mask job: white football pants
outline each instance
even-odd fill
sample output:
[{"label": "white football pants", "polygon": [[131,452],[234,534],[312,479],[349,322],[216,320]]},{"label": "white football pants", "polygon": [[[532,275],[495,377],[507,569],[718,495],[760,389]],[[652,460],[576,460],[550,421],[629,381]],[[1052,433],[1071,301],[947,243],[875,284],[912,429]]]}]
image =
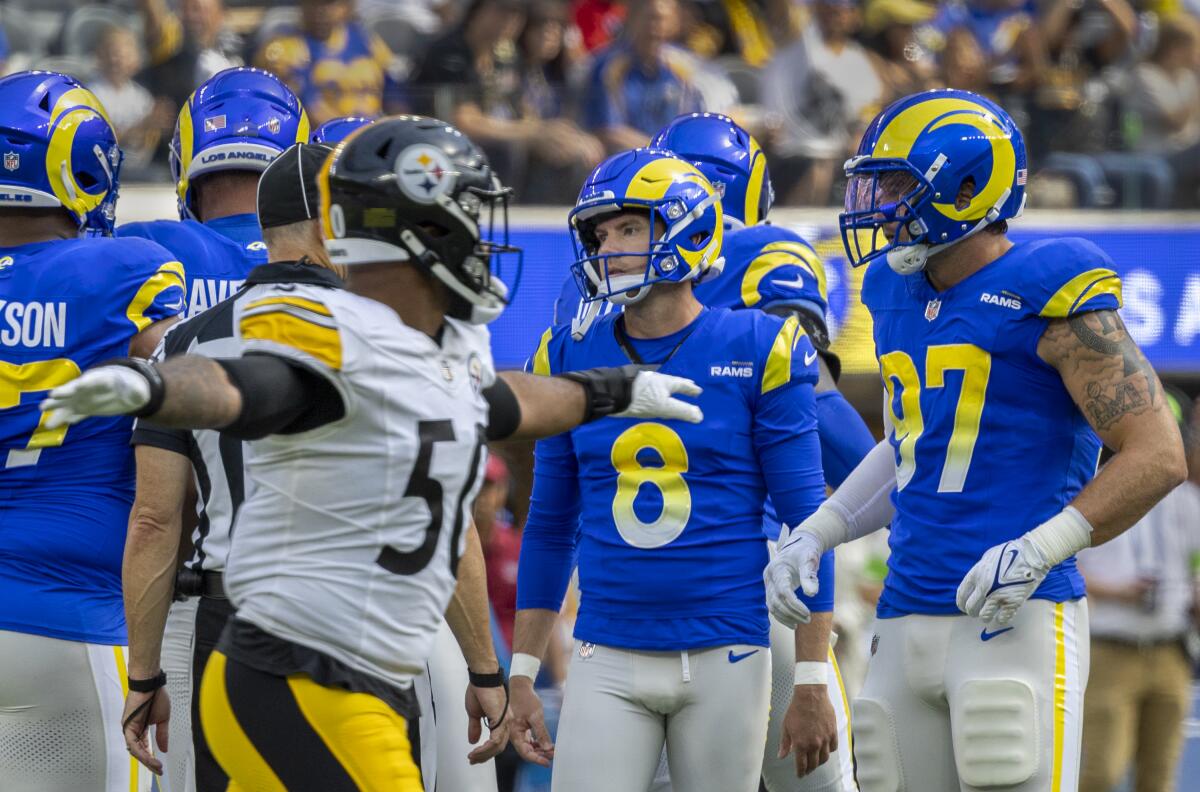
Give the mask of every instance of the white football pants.
[{"label": "white football pants", "polygon": [[1062,603],[1031,599],[1019,609],[1008,629],[986,629],[978,619],[966,616],[909,616],[876,620],[873,648],[862,693],[853,703],[854,750],[862,792],[976,792],[1003,788],[1004,792],[1075,792],[1078,786],[1084,691],[1088,676],[1089,640],[1086,600]]},{"label": "white football pants", "polygon": [[769,792],[857,792],[853,769],[850,710],[832,646],[828,653],[827,691],[837,722],[839,747],[824,764],[802,778],[797,778],[794,756],[790,754],[783,759],[777,759],[784,717],[793,696],[795,652],[794,632],[771,617],[772,685],[770,716],[767,739],[762,759],[762,779]]},{"label": "white football pants", "polygon": [[558,730],[552,781],[552,792],[641,792],[651,786],[665,742],[673,788],[690,792],[757,792],[768,718],[771,672],[771,653],[763,647],[736,645],[678,652],[649,652],[626,650],[575,641]]},{"label": "white football pants", "polygon": [[10,631],[0,631],[0,788],[7,792],[124,792],[149,790],[151,773],[140,766],[126,751],[120,722],[127,684],[126,647],[84,643]]}]

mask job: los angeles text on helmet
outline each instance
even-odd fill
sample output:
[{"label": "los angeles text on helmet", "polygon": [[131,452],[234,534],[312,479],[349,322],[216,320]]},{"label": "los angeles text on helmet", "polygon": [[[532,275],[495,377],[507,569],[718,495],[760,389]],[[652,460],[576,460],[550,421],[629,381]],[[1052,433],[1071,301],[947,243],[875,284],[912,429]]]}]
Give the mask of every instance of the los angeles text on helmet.
[{"label": "los angeles text on helmet", "polygon": [[215,162],[239,160],[254,161],[270,164],[274,157],[262,152],[244,151],[232,151],[230,152],[214,152],[206,155],[202,154],[200,158],[200,164],[205,165]]}]

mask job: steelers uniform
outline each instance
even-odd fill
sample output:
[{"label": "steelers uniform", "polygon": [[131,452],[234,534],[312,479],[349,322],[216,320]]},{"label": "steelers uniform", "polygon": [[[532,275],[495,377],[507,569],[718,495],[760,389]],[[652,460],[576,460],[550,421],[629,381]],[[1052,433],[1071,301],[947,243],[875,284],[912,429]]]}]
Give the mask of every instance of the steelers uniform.
[{"label": "steelers uniform", "polygon": [[121,586],[121,565],[134,484],[129,417],[91,418],[73,427],[47,430],[37,405],[47,392],[106,359],[127,355],[132,338],[153,324],[180,314],[184,304],[184,267],[160,246],[141,239],[90,238],[47,241],[0,249],[0,787],[7,792],[52,792],[83,789],[127,792],[150,783],[126,753],[119,723],[126,691],[126,633]]},{"label": "steelers uniform", "polygon": [[817,507],[824,495],[813,395],[816,354],[795,318],[784,320],[760,312],[705,308],[689,326],[663,339],[631,339],[623,334],[621,313],[601,317],[582,341],[574,342],[566,325],[547,331],[532,361],[535,373],[548,374],[640,360],[660,365],[660,372],[691,378],[704,388],[697,400],[705,415],[704,423],[615,419],[592,423],[537,443],[532,503],[524,534],[518,576],[518,608],[559,609],[577,553],[581,596],[573,654],[559,728],[553,774],[553,790],[646,789],[653,777],[665,741],[673,782],[679,790],[725,792],[757,790],[770,694],[769,628],[762,579],[768,551],[762,532],[762,503],[769,492],[788,522],[798,522]]},{"label": "steelers uniform", "polygon": [[247,443],[246,471],[254,486],[238,516],[226,570],[226,587],[237,611],[204,673],[200,715],[214,754],[236,784],[255,789],[345,788],[421,790],[411,737],[417,714],[411,686],[430,653],[453,589],[471,505],[482,481],[488,406],[482,393],[495,379],[486,329],[447,318],[438,341],[403,324],[385,305],[338,289],[302,284],[264,284],[251,287],[235,304],[233,323],[244,352],[280,356],[326,380],[339,394],[345,414],[301,433],[273,435]]},{"label": "steelers uniform", "polygon": [[934,291],[923,274],[897,276],[882,259],[869,266],[861,294],[874,319],[875,342],[894,429],[889,438],[897,457],[889,570],[879,604],[867,680],[853,708],[858,776],[863,792],[979,790],[1001,787],[1014,792],[1057,792],[1077,789],[1083,698],[1088,672],[1088,631],[1084,584],[1072,558],[1054,567],[1007,627],[994,630],[957,610],[955,590],[986,549],[1018,537],[1063,510],[1095,474],[1101,443],[1054,370],[1037,355],[1037,345],[1050,321],[1120,307],[1120,281],[1108,256],[1086,240],[1061,239],[1019,244],[946,292]]}]

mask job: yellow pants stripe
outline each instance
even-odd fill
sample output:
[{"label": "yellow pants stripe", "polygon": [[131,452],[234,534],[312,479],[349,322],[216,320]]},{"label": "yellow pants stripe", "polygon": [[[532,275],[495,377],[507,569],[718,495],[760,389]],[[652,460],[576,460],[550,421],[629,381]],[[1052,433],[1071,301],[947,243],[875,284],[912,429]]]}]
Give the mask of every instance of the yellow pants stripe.
[{"label": "yellow pants stripe", "polygon": [[1063,766],[1063,750],[1065,738],[1066,696],[1066,668],[1064,622],[1064,602],[1055,604],[1054,617],[1055,661],[1053,706],[1054,710],[1052,772],[1052,783],[1051,792],[1060,792],[1062,786]]},{"label": "yellow pants stripe", "polygon": [[420,769],[413,758],[406,719],[379,698],[365,693],[356,693],[321,685],[304,675],[294,675],[288,678],[288,684],[302,713],[313,729],[358,786],[365,790],[390,790],[394,792],[423,792]]},{"label": "yellow pants stripe", "polygon": [[851,718],[851,709],[848,700],[844,683],[833,647],[831,646],[828,651],[829,660],[832,664],[842,700],[843,707],[846,715],[846,730],[848,741],[848,745],[843,748],[853,757],[853,732]]},{"label": "yellow pants stripe", "polygon": [[234,716],[226,688],[226,656],[214,650],[206,667],[201,685],[200,704],[202,725],[212,753],[231,778],[229,790],[247,789],[256,792],[287,792],[285,786],[254,746]]},{"label": "yellow pants stripe", "polygon": [[[118,677],[120,681],[122,692],[122,702],[128,697],[128,678],[127,667],[124,652],[124,647],[118,646],[113,647]],[[130,792],[139,792],[139,762],[131,756],[130,760],[130,777],[129,786]],[[124,734],[122,729],[122,740],[124,740]]]}]

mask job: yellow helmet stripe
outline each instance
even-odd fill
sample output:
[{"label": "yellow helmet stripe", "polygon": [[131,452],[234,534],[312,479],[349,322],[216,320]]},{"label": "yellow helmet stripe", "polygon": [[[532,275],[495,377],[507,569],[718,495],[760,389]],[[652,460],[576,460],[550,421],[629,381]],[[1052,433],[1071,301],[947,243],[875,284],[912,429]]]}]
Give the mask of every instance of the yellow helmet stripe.
[{"label": "yellow helmet stripe", "polygon": [[185,201],[189,183],[188,174],[193,157],[194,133],[191,112],[191,103],[194,96],[194,91],[184,103],[178,115],[179,145],[178,157],[180,173],[176,188],[177,195],[180,201]]},{"label": "yellow helmet stripe", "polygon": [[759,215],[762,191],[766,170],[766,158],[757,141],[751,135],[750,144],[751,173],[745,197],[744,218],[746,226],[757,224],[760,220]]},{"label": "yellow helmet stripe", "polygon": [[65,111],[74,107],[86,107],[96,111],[112,126],[112,122],[105,109],[97,97],[84,87],[70,89],[62,94],[55,104],[50,113],[52,121]]},{"label": "yellow helmet stripe", "polygon": [[307,143],[310,136],[310,121],[305,110],[301,107],[301,115],[299,120],[295,142],[300,143]]}]

